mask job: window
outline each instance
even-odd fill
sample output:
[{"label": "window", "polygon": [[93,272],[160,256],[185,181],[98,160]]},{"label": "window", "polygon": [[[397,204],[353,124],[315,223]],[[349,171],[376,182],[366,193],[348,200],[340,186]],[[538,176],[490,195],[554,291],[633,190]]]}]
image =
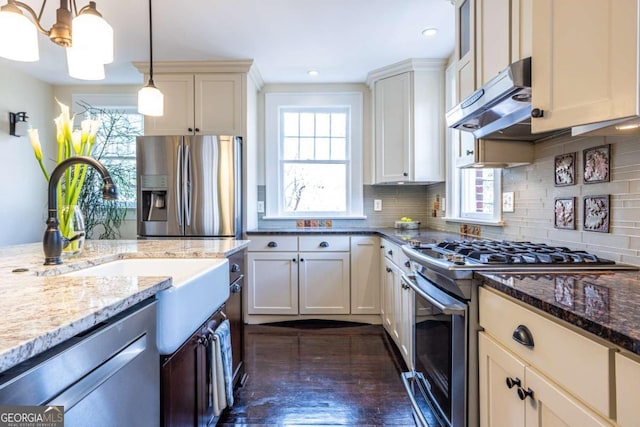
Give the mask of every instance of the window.
[{"label": "window", "polygon": [[265,125],[266,135],[266,154],[267,218],[318,217],[362,217],[362,181],[361,150],[362,94],[284,94],[268,93],[266,97]]},{"label": "window", "polygon": [[501,169],[472,169],[459,169],[461,190],[460,211],[460,217],[465,218],[484,220],[491,221],[495,219],[500,219],[500,209],[499,202]]}]

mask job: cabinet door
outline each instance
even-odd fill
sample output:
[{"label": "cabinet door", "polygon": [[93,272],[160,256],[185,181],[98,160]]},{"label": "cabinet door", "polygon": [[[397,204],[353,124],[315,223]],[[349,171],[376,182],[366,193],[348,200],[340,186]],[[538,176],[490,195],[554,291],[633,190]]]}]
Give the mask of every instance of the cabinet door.
[{"label": "cabinet door", "polygon": [[476,0],[476,68],[477,86],[480,87],[504,69],[512,62],[511,57],[511,0]]},{"label": "cabinet door", "polygon": [[145,135],[187,135],[192,133],[189,129],[193,129],[194,123],[194,82],[192,74],[168,74],[154,76],[154,82],[164,95],[164,115],[160,117],[145,116],[144,121],[144,131]]},{"label": "cabinet door", "polygon": [[199,416],[199,405],[202,399],[200,395],[202,391],[198,373],[203,374],[205,370],[204,348],[199,342],[199,337],[195,334],[172,355],[168,359],[161,361],[161,397],[162,425],[168,426],[179,425],[197,425]]},{"label": "cabinet door", "polygon": [[351,236],[351,314],[378,314],[381,312],[380,307],[380,257],[379,253],[380,243],[379,238],[374,236]]},{"label": "cabinet door", "polygon": [[383,269],[382,292],[383,301],[382,304],[382,319],[384,327],[394,340],[397,340],[398,336],[393,329],[395,325],[395,285],[399,280],[399,271],[395,265],[390,260],[385,257],[383,260]]},{"label": "cabinet door", "polygon": [[539,427],[568,425],[584,427],[593,427],[612,426],[613,424],[593,412],[565,391],[532,368],[526,367],[526,389],[530,389],[533,393],[526,401],[525,406],[527,427]]},{"label": "cabinet door", "polygon": [[511,0],[511,63],[521,59],[532,56],[532,12],[533,0]]},{"label": "cabinet door", "polygon": [[414,315],[414,291],[407,285],[401,282],[401,285],[398,290],[400,303],[399,306],[398,317],[401,318],[399,336],[400,334],[400,343],[399,348],[407,366],[411,371],[414,367],[413,358],[413,341],[414,335],[413,331]]},{"label": "cabinet door", "polygon": [[350,265],[348,252],[300,252],[299,257],[300,312],[300,314],[349,314],[350,308]]},{"label": "cabinet door", "polygon": [[374,102],[375,106],[375,135],[376,157],[376,182],[395,182],[413,179],[411,168],[412,155],[410,148],[412,139],[411,130],[411,119],[412,115],[411,100],[411,73],[409,72],[379,80],[375,84]]},{"label": "cabinet door", "polygon": [[238,74],[203,74],[195,76],[195,127],[200,134],[242,135],[242,77]]},{"label": "cabinet door", "polygon": [[475,4],[475,0],[456,0],[456,71],[457,93],[457,102],[459,102],[473,93],[475,89]]},{"label": "cabinet door", "polygon": [[452,129],[452,136],[454,144],[454,150],[456,150],[455,165],[458,168],[473,164],[477,162],[476,151],[476,141],[472,133],[460,131]]},{"label": "cabinet door", "polygon": [[478,341],[479,349],[479,379],[480,427],[516,427],[525,425],[525,410],[524,405],[517,395],[518,386],[508,387],[507,383],[508,379],[517,383],[519,381],[524,387],[525,375],[525,364],[497,343],[485,333],[480,332]]},{"label": "cabinet door", "polygon": [[251,252],[247,256],[247,276],[248,314],[298,314],[298,252],[275,252],[271,253]]},{"label": "cabinet door", "polygon": [[624,353],[616,353],[615,358],[616,394],[617,421],[620,426],[624,427],[637,425],[640,415],[640,408],[638,404],[638,396],[640,396],[640,358],[636,355],[630,354]]},{"label": "cabinet door", "polygon": [[637,114],[638,83],[637,66],[638,61],[637,0],[535,0],[533,4],[532,107],[543,110],[544,116],[531,119],[533,132],[540,132],[630,116]]}]

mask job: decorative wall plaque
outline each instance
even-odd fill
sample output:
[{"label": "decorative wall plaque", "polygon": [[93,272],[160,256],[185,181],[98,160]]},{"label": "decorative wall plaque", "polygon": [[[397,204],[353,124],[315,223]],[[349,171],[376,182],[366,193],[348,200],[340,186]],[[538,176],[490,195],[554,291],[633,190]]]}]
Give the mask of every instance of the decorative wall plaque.
[{"label": "decorative wall plaque", "polygon": [[586,231],[605,232],[605,233],[609,232],[610,216],[610,195],[600,195],[598,196],[585,196],[583,199],[583,208],[584,212],[583,217],[583,229]]},{"label": "decorative wall plaque", "polygon": [[583,163],[584,169],[583,178],[585,184],[597,183],[610,181],[610,144],[594,147],[589,149],[583,150]]},{"label": "decorative wall plaque", "polygon": [[572,153],[562,154],[555,157],[554,168],[555,182],[555,186],[567,186],[576,184],[576,152]]},{"label": "decorative wall plaque", "polygon": [[570,197],[568,198],[556,198],[554,205],[554,227],[561,229],[575,229],[575,197]]}]

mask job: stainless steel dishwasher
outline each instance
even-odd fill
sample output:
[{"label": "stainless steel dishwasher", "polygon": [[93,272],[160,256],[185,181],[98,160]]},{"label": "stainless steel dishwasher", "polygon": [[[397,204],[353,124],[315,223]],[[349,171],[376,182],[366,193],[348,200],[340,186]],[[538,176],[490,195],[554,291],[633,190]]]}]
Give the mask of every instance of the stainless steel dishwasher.
[{"label": "stainless steel dishwasher", "polygon": [[65,413],[64,418],[65,426],[121,426],[125,425],[146,426],[156,426],[160,424],[159,395],[159,356],[156,346],[156,301],[148,300],[140,303],[85,332],[55,347],[0,374],[0,405],[63,405]]}]

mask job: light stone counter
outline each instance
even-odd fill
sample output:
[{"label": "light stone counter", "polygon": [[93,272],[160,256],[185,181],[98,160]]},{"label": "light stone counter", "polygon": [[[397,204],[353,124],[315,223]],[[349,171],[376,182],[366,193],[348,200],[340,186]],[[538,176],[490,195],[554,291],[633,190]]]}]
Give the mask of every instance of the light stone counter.
[{"label": "light stone counter", "polygon": [[214,258],[225,257],[246,248],[250,241],[236,240],[122,240],[116,241],[99,240],[86,242],[84,251],[78,257],[66,259],[61,266],[43,266],[44,257],[41,244],[28,244],[0,248],[0,373],[80,333],[171,286],[170,277],[61,277],[60,274],[123,258]]}]

